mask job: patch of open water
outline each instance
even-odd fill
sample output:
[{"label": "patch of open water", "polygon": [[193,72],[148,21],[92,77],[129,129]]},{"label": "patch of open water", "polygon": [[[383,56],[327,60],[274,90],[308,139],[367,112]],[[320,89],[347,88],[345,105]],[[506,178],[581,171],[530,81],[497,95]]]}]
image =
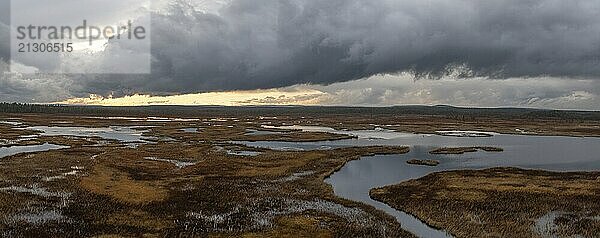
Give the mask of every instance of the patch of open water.
[{"label": "patch of open water", "polygon": [[[134,146],[138,143],[152,143],[148,140],[157,139],[152,137],[143,136],[143,133],[147,130],[139,130],[140,128],[134,126],[132,127],[121,127],[117,126],[102,128],[70,127],[37,126],[36,126],[19,128],[25,130],[39,131],[40,135],[31,135],[23,136],[16,142],[33,139],[39,136],[65,136],[88,137],[98,137],[110,140],[117,140],[121,142],[126,143],[131,146]],[[63,146],[47,143],[41,145],[11,146],[0,147],[0,158],[14,155],[24,153],[40,152],[59,149],[68,148],[67,146]]]},{"label": "patch of open water", "polygon": [[47,143],[40,145],[17,146],[4,147],[0,147],[0,158],[2,158],[22,153],[42,152],[44,151],[55,150],[59,149],[68,148],[68,146],[64,146]]},{"label": "patch of open water", "polygon": [[146,141],[153,138],[149,137],[143,136],[144,130],[136,130],[135,131],[136,127],[125,127],[115,126],[103,128],[70,127],[60,127],[38,126],[31,127],[24,128],[22,129],[37,131],[41,131],[41,136],[67,136],[90,137],[100,137],[104,139],[115,140],[127,143],[138,142],[148,142]]},{"label": "patch of open water", "polygon": [[13,126],[19,126],[23,124],[24,123],[13,121],[0,121],[0,124],[5,124]]},{"label": "patch of open water", "polygon": [[183,128],[179,130],[186,133],[197,133],[199,132],[199,128]]},{"label": "patch of open water", "polygon": [[227,150],[227,154],[229,155],[242,156],[250,156],[252,157],[257,156],[263,154],[260,152],[255,151],[239,150]]}]

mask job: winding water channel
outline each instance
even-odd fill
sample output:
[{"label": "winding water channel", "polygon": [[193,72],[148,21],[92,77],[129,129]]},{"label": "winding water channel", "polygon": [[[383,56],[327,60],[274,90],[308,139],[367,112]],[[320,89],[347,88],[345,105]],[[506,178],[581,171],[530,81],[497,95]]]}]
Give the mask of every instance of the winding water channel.
[{"label": "winding water channel", "polygon": [[[430,227],[409,214],[394,209],[369,197],[369,189],[380,187],[422,177],[433,172],[466,169],[479,169],[495,167],[517,167],[529,169],[540,169],[556,171],[595,171],[600,170],[600,138],[591,138],[554,136],[510,135],[491,133],[491,137],[459,137],[403,133],[384,130],[362,131],[340,131],[322,127],[295,127],[283,127],[279,129],[295,129],[355,135],[357,139],[333,141],[307,142],[274,142],[270,141],[242,142],[248,146],[266,148],[278,150],[311,150],[358,146],[385,145],[403,145],[410,146],[411,151],[407,154],[397,155],[384,155],[365,158],[349,162],[339,171],[325,181],[332,185],[336,195],[344,198],[369,204],[397,218],[403,228],[420,237],[452,237],[448,233]],[[431,155],[429,151],[441,147],[457,147],[459,146],[491,146],[503,148],[504,152],[482,152],[468,153],[461,155]],[[434,167],[410,165],[405,162],[411,159],[431,159],[440,161],[439,166]]]}]

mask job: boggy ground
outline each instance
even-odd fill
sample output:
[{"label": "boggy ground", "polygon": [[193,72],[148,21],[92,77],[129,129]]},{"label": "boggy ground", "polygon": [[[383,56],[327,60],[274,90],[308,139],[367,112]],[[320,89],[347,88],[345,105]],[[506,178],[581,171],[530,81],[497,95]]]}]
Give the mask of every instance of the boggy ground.
[{"label": "boggy ground", "polygon": [[381,128],[404,132],[434,134],[438,131],[456,130],[493,132],[507,134],[554,136],[592,136],[596,137],[600,136],[600,120],[579,120],[552,118],[515,118],[511,119],[492,116],[466,117],[457,117],[426,115],[399,114],[387,115],[365,114],[351,114],[333,115],[325,114],[318,116],[307,116],[303,118],[285,117],[280,117],[276,120],[263,120],[277,125],[282,123],[303,125],[324,126],[341,129],[359,130]]},{"label": "boggy ground", "polygon": [[436,173],[414,180],[404,182],[399,184],[371,190],[371,197],[398,209],[409,212],[432,226],[443,229],[458,237],[600,237],[600,172],[584,172],[564,173],[517,169],[518,168],[495,168],[483,170],[452,171]]},{"label": "boggy ground", "polygon": [[[382,128],[404,132],[424,133],[433,134],[437,131],[453,130],[484,131],[511,134],[540,135],[582,136],[600,136],[600,120],[597,112],[589,112],[592,116],[586,116],[580,112],[550,111],[543,114],[506,114],[499,110],[471,109],[467,112],[459,111],[450,114],[436,113],[436,108],[429,108],[419,112],[401,111],[396,112],[392,109],[373,109],[361,108],[340,110],[335,108],[300,108],[273,108],[268,110],[253,108],[210,108],[190,109],[199,126],[205,126],[219,124],[223,125],[240,124],[249,128],[264,125],[300,125],[325,126],[337,129],[348,129],[353,130]],[[63,114],[56,114],[51,116],[36,114],[4,114],[3,118],[23,118],[31,124],[36,125],[83,125],[98,126],[139,124],[140,115],[131,116],[122,111],[118,111],[121,118],[114,118],[110,120],[103,120],[97,116],[71,116]],[[156,120],[145,124],[165,124]],[[472,113],[479,110],[483,112],[479,113]],[[569,114],[561,116],[561,112]],[[136,109],[131,107],[132,113]]]},{"label": "boggy ground", "polygon": [[[66,149],[44,152],[14,155],[0,159],[0,236],[158,236],[200,236],[295,237],[299,236],[344,237],[410,237],[392,217],[365,205],[336,197],[323,179],[352,159],[379,153],[404,153],[408,149],[403,147],[372,147],[300,152],[284,152],[244,147],[230,144],[232,140],[316,141],[346,139],[350,136],[336,134],[278,130],[273,134],[249,135],[248,130],[267,130],[262,125],[304,125],[327,126],[339,129],[374,129],[378,127],[407,132],[432,133],[438,130],[478,130],[508,133],[528,133],[542,135],[599,136],[600,128],[595,120],[513,119],[487,117],[459,119],[453,117],[406,115],[337,114],[323,113],[323,115],[308,114],[271,117],[259,117],[254,115],[214,116],[169,120],[139,117],[108,118],[85,116],[18,114],[0,115],[0,121],[19,121],[22,125],[0,124],[0,146],[7,146],[51,143],[70,146]],[[118,142],[95,137],[79,138],[60,136],[20,139],[37,133],[16,128],[42,125],[90,127],[134,126],[146,136],[155,138],[154,143],[132,148]],[[547,213],[538,216],[556,216],[556,232],[571,223],[584,224],[595,221],[593,214],[571,212],[567,212]],[[261,152],[259,156],[239,156],[228,154],[229,150],[251,150]],[[412,203],[413,209],[423,209],[426,203]],[[184,128],[197,128],[199,132],[184,132]]]},{"label": "boggy ground", "polygon": [[[44,143],[49,141],[70,147],[60,150],[16,155],[0,159],[0,237],[19,237],[26,236],[47,237],[113,236],[182,237],[207,236],[284,237],[413,237],[403,230],[393,217],[366,205],[338,198],[323,180],[350,160],[375,154],[407,153],[407,147],[369,147],[297,152],[272,151],[229,144],[230,140],[244,139],[247,126],[233,120],[218,123],[184,122],[157,123],[121,121],[111,124],[104,121],[86,118],[58,118],[46,117],[48,122],[63,121],[70,126],[101,127],[117,124],[126,125],[153,125],[144,135],[171,139],[142,145],[134,148],[115,141],[108,141],[98,138],[78,138],[62,136],[35,138],[34,143]],[[295,132],[273,140],[335,139],[340,135],[300,133]],[[229,150],[252,150],[262,152],[257,156],[239,156],[228,154]],[[23,122],[29,125],[44,125],[44,118],[30,116]],[[179,130],[186,127],[203,128],[197,133],[186,133]],[[31,133],[18,131],[14,138]]]}]

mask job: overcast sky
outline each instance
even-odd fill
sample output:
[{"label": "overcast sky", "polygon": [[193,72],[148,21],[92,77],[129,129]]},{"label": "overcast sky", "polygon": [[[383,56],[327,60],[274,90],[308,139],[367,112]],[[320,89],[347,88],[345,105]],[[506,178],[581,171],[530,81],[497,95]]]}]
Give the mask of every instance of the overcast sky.
[{"label": "overcast sky", "polygon": [[[300,87],[308,87],[325,93],[318,102],[327,104],[380,105],[415,104],[449,104],[467,106],[522,106],[600,110],[600,4],[595,0],[568,1],[560,0],[500,0],[496,1],[442,0],[324,0],[213,0],[175,1],[161,0],[153,2],[152,49],[152,75],[73,75],[3,76],[0,80],[0,100],[50,102],[93,94],[121,96],[138,93],[165,95],[221,91]],[[105,19],[126,19],[135,7],[126,11],[103,10],[94,13]],[[137,50],[134,46],[120,45],[104,52],[102,56],[94,57],[100,63],[124,50]],[[7,58],[10,51],[5,41],[0,41],[0,58]],[[113,1],[88,1],[88,5],[98,4],[97,10]],[[0,22],[0,37],[5,37],[8,27]]]}]

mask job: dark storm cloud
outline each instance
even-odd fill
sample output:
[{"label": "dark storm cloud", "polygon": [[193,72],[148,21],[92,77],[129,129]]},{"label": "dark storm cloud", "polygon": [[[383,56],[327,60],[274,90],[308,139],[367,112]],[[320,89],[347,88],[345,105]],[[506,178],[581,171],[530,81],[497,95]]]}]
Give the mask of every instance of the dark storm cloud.
[{"label": "dark storm cloud", "polygon": [[10,56],[10,31],[8,26],[0,22],[0,59],[5,60],[7,60]]},{"label": "dark storm cloud", "polygon": [[10,29],[8,26],[10,22],[10,0],[0,0],[0,59],[7,60],[10,56]]},{"label": "dark storm cloud", "polygon": [[[454,0],[326,0],[229,0],[219,11],[207,11],[192,7],[200,1],[177,1],[153,14],[152,41],[153,71],[152,75],[74,75],[46,78],[47,85],[59,85],[51,95],[37,90],[40,100],[53,95],[84,97],[89,93],[123,95],[136,93],[173,94],[221,90],[271,88],[303,83],[328,84],[363,78],[378,74],[408,71],[420,75],[488,76],[492,78],[519,78],[552,76],[558,80],[570,80],[580,78],[597,79],[600,75],[600,4],[595,0],[568,1],[560,0],[500,0],[496,1]],[[119,55],[119,51],[136,50],[136,46],[123,42],[112,41],[108,50],[95,57],[99,63],[111,61],[111,55]],[[34,84],[21,81],[4,81],[22,87]],[[482,85],[488,85],[485,80],[480,80]],[[385,93],[385,88],[374,87]],[[510,86],[501,88],[510,92]]]},{"label": "dark storm cloud", "polygon": [[522,77],[546,75],[564,77],[600,77],[600,4],[595,0],[570,1],[556,0],[514,0],[492,1],[440,0],[410,1],[406,0],[330,0],[326,1],[308,0],[265,0],[261,1],[233,0],[217,13],[207,13],[193,10],[192,6],[181,1],[171,5],[170,9],[154,16],[152,45],[154,59],[152,79],[141,82],[135,79],[124,84],[149,91],[178,92],[189,92],[213,90],[267,88],[304,83],[325,84],[356,79],[387,72],[410,71],[423,75],[444,74],[455,65],[467,65],[472,71],[459,72],[463,76]]}]

